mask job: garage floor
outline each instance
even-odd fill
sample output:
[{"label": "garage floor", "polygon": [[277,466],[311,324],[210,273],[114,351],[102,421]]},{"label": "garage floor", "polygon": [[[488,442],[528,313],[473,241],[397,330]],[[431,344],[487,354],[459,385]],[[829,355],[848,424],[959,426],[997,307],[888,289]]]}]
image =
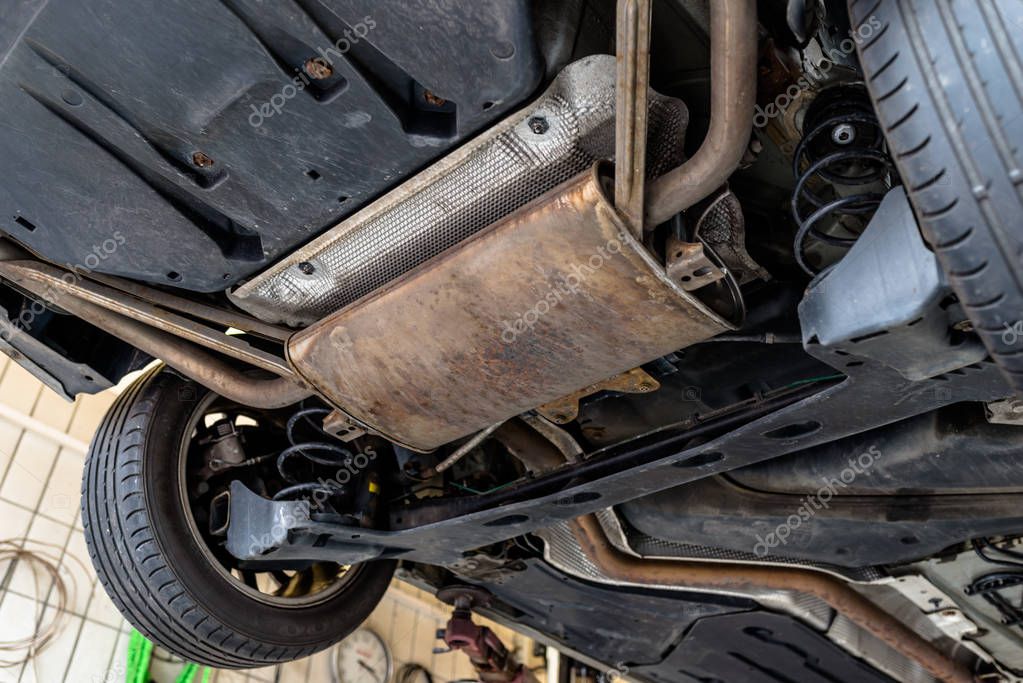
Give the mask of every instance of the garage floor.
[{"label": "garage floor", "polygon": [[[0,667],[0,683],[111,683],[124,681],[126,644],[130,630],[98,583],[90,565],[79,514],[81,472],[88,441],[115,394],[111,392],[67,403],[6,357],[0,355],[0,540],[26,540],[27,547],[59,558],[63,577],[76,586],[65,626],[55,641],[24,665]],[[396,667],[406,662],[416,662],[431,670],[437,683],[474,677],[464,655],[431,655],[435,632],[446,620],[448,613],[425,592],[396,583],[367,624],[391,644]],[[38,618],[47,619],[56,602],[50,582],[23,565],[0,564],[0,642],[10,642],[29,635]],[[328,652],[284,666],[246,672],[218,671],[212,679],[221,683],[251,681],[330,682]],[[180,666],[158,651],[154,671],[168,671],[166,681],[172,681]],[[524,650],[531,646],[526,638],[498,629],[509,645],[513,643]],[[0,652],[0,661],[21,660],[25,652]]]}]

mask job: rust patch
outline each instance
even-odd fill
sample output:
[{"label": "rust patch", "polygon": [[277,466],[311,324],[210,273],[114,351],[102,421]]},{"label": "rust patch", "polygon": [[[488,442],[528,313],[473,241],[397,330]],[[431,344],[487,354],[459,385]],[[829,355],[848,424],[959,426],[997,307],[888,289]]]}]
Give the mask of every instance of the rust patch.
[{"label": "rust patch", "polygon": [[558,424],[565,424],[577,418],[579,410],[579,403],[581,399],[601,391],[615,391],[625,393],[649,393],[660,388],[659,382],[640,368],[636,368],[588,386],[565,397],[538,407],[537,412],[544,417]]},{"label": "rust patch", "polygon": [[316,80],[322,80],[331,77],[334,72],[332,67],[326,60],[321,57],[307,59],[304,65],[304,69],[307,75]]}]

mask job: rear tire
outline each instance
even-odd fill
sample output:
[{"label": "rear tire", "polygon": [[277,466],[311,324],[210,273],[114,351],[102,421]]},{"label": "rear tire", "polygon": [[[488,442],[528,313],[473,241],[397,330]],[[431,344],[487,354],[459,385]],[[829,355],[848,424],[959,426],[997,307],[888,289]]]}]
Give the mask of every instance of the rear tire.
[{"label": "rear tire", "polygon": [[209,395],[208,390],[167,370],[157,369],[141,377],[114,403],[94,438],[87,458],[83,488],[82,518],[91,559],[107,593],[128,621],[152,641],[187,660],[222,668],[242,668],[264,666],[297,659],[326,648],[345,637],[365,620],[385,593],[397,563],[389,560],[354,566],[340,586],[317,603],[287,606],[261,601],[239,590],[199,545],[189,526],[190,513],[179,496],[180,446],[200,400]]},{"label": "rear tire", "polygon": [[866,82],[895,161],[915,209],[923,235],[934,250],[975,329],[1017,393],[1023,393],[1023,81],[1023,2],[1011,0],[853,0],[849,4],[853,28],[861,39],[858,48]]}]

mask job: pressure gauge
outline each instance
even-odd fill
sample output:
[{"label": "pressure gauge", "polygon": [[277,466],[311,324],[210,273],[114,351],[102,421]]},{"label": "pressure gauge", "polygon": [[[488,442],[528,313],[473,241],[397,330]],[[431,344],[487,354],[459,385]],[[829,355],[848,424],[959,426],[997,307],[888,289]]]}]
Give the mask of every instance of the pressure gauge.
[{"label": "pressure gauge", "polygon": [[335,683],[389,683],[392,675],[392,659],[388,647],[382,638],[371,630],[363,628],[356,631],[337,645],[332,660],[332,672]]}]

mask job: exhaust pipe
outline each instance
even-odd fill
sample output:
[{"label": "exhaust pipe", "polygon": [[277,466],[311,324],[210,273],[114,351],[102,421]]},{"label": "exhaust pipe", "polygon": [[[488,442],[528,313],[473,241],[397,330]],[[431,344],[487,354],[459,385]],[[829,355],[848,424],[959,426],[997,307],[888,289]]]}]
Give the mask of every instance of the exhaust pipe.
[{"label": "exhaust pipe", "polygon": [[[312,390],[301,385],[286,364],[237,340],[153,306],[144,301],[79,277],[72,273],[38,261],[10,242],[0,240],[0,277],[34,296],[41,301],[46,301],[110,333],[228,399],[250,407],[273,409],[290,406],[314,394]],[[154,292],[167,305],[183,305],[187,311],[200,317],[218,318],[227,314],[162,293]],[[277,375],[273,379],[254,377],[219,354],[206,351],[200,344]],[[238,323],[269,336],[278,334],[275,329],[252,320],[233,316],[220,320],[225,324]],[[150,295],[148,288],[136,287],[140,295]]]},{"label": "exhaust pipe", "polygon": [[588,514],[569,523],[575,537],[587,559],[607,577],[625,583],[652,586],[674,586],[697,590],[727,590],[746,592],[753,590],[792,591],[815,596],[907,658],[916,662],[937,679],[951,683],[970,683],[975,679],[967,668],[952,660],[927,641],[838,579],[816,572],[792,568],[644,559],[626,555],[611,545],[596,518]]},{"label": "exhaust pipe", "polygon": [[651,229],[704,199],[721,186],[738,166],[747,148],[753,127],[756,99],[756,85],[757,27],[756,0],[714,0],[710,2],[711,62],[711,125],[706,137],[696,154],[684,164],[652,182],[647,192],[646,224]]}]

